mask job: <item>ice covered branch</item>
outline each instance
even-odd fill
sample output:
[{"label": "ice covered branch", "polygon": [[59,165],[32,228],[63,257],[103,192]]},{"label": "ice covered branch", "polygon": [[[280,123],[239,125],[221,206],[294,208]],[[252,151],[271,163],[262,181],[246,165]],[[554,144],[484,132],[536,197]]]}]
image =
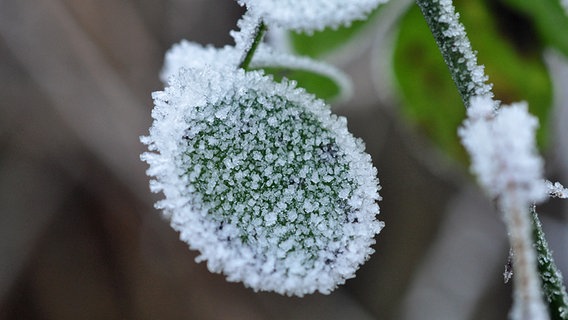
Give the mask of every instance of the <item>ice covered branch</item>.
[{"label": "ice covered branch", "polygon": [[468,107],[471,97],[475,96],[486,95],[492,96],[492,85],[486,83],[488,79],[484,72],[484,67],[477,64],[476,52],[472,48],[464,27],[459,21],[459,14],[456,12],[451,0],[417,0],[416,2],[420,8],[442,54],[465,105]]}]

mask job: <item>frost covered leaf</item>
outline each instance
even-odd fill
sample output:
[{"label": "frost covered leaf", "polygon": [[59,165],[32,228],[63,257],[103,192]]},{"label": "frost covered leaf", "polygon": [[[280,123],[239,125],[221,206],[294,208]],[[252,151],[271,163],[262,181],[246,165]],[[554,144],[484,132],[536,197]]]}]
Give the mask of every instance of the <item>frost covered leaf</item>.
[{"label": "frost covered leaf", "polygon": [[[273,51],[270,47],[263,45],[258,48],[250,64],[250,69],[261,69],[273,76],[276,81],[280,81],[284,78],[295,81],[298,86],[326,101],[344,101],[350,97],[352,90],[352,85],[350,80],[343,72],[329,64],[313,60],[306,57],[299,57]],[[220,63],[236,66],[239,61],[239,48],[229,47],[218,49],[211,47],[204,47],[195,43],[184,40],[174,46],[167,52],[164,66],[161,76],[163,82],[167,84],[167,79],[183,67],[188,68],[197,67],[202,68],[207,65],[216,68]]]},{"label": "frost covered leaf", "polygon": [[535,247],[538,255],[537,257],[539,273],[542,282],[544,295],[548,303],[549,311],[552,319],[568,319],[568,294],[564,285],[562,274],[557,267],[545,237],[535,206],[531,206],[531,215],[534,228]]},{"label": "frost covered leaf", "polygon": [[225,67],[226,68],[236,67],[240,61],[240,55],[236,48],[227,46],[221,49],[210,46],[203,46],[197,43],[191,42],[183,39],[180,43],[174,44],[170,50],[166,53],[164,65],[160,75],[161,81],[167,84],[170,77],[177,75],[181,68],[193,68],[200,69]]},{"label": "frost covered leaf", "polygon": [[275,25],[287,29],[301,31],[309,31],[322,30],[326,27],[330,27],[335,28],[339,26],[348,24],[355,20],[360,20],[365,18],[365,16],[380,4],[388,0],[351,0],[347,1],[343,0],[238,0],[239,3],[246,5],[249,10],[253,10],[255,14],[259,16],[269,25]]},{"label": "frost covered leaf", "polygon": [[315,95],[319,98],[329,102],[334,101],[345,101],[350,97],[352,90],[352,85],[350,80],[343,72],[329,64],[321,62],[305,57],[300,57],[273,51],[269,46],[261,46],[253,58],[251,65],[251,69],[261,69],[273,76],[274,80],[280,81],[284,78],[295,81],[298,87],[304,88],[306,91]]},{"label": "frost covered leaf", "polygon": [[288,33],[289,41],[293,52],[314,58],[322,58],[327,56],[339,48],[352,43],[355,38],[362,34],[366,30],[373,26],[379,13],[384,6],[380,6],[373,10],[365,20],[359,20],[355,21],[348,26],[341,26],[337,28],[328,28],[308,34],[302,32],[292,31]]},{"label": "frost covered leaf", "polygon": [[[166,198],[156,205],[162,209],[184,241],[201,253],[197,260],[206,261],[210,271],[224,273],[229,281],[240,281],[253,289],[300,296],[317,291],[327,294],[347,279],[353,277],[356,270],[373,252],[374,237],[384,225],[375,219],[379,211],[378,179],[369,155],[365,153],[363,143],[348,132],[345,119],[332,115],[325,104],[287,81],[277,83],[259,71],[245,72],[220,62],[206,67],[181,68],[170,77],[170,84],[164,91],[154,93],[153,123],[149,136],[141,139],[150,149],[141,157],[151,165],[147,173],[155,178],[150,185],[154,192],[163,192]],[[234,55],[228,51],[215,52],[205,49],[196,51],[206,60],[218,54],[227,54],[229,61]]]}]

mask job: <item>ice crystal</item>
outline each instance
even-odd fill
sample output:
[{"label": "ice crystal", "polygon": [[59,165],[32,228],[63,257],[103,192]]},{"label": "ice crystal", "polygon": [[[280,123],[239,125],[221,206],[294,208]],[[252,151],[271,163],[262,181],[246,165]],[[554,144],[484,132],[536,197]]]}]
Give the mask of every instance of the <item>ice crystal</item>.
[{"label": "ice crystal", "polygon": [[346,100],[352,95],[352,84],[350,79],[340,70],[329,64],[311,59],[307,57],[301,57],[275,51],[270,47],[266,45],[260,46],[251,63],[251,68],[275,67],[287,68],[293,70],[307,70],[327,77],[333,80],[341,89],[339,100]]},{"label": "ice crystal", "polygon": [[[200,45],[183,39],[180,43],[174,45],[166,54],[165,63],[161,73],[161,78],[164,83],[182,67],[189,68],[207,65],[214,68],[218,68],[221,63],[226,63],[230,68],[239,64],[241,51],[237,48],[228,46],[221,49],[217,49],[209,46],[203,47]],[[300,57],[275,51],[267,45],[263,44],[257,50],[250,64],[250,68],[261,68],[266,67],[287,68],[293,70],[307,70],[327,77],[335,82],[341,89],[340,96],[336,98],[343,101],[349,98],[352,92],[352,84],[350,80],[343,72],[331,65],[323,62],[316,61],[306,57]],[[241,40],[235,40],[237,44],[241,43]],[[236,39],[239,38],[235,32]]]},{"label": "ice crystal", "polygon": [[456,84],[466,106],[468,106],[472,97],[477,96],[492,96],[492,85],[487,83],[488,77],[484,71],[484,66],[478,65],[476,53],[472,48],[464,27],[459,20],[460,15],[456,12],[451,0],[417,0],[417,3],[420,7],[440,48],[453,79]]},{"label": "ice crystal", "polygon": [[472,98],[470,107],[467,112],[468,118],[459,132],[463,144],[470,154],[472,159],[471,169],[476,175],[481,185],[492,197],[505,200],[513,189],[526,205],[544,200],[547,193],[543,178],[543,161],[537,153],[535,145],[535,132],[538,126],[538,120],[527,112],[527,104],[523,102],[501,107],[497,113],[496,108],[497,102],[486,96]]},{"label": "ice crystal", "polygon": [[239,3],[246,5],[248,9],[254,11],[256,15],[260,16],[268,25],[276,25],[288,29],[292,29],[300,31],[310,31],[321,30],[327,27],[335,28],[341,25],[348,24],[352,21],[365,18],[368,13],[382,3],[388,2],[385,0],[351,0],[347,1],[343,0],[238,0]]},{"label": "ice crystal", "polygon": [[197,261],[206,261],[210,271],[224,273],[229,281],[241,281],[252,289],[275,291],[282,294],[301,296],[316,291],[328,293],[349,278],[373,251],[374,238],[384,224],[376,219],[379,209],[378,180],[369,155],[364,152],[364,144],[348,132],[345,119],[332,114],[324,103],[286,81],[278,84],[258,70],[248,72],[235,68],[233,62],[239,59],[239,55],[229,48],[219,49],[205,48],[183,41],[169,53],[163,75],[169,78],[169,86],[153,95],[155,107],[152,113],[154,120],[149,136],[141,138],[150,150],[141,156],[150,166],[148,174],[153,177],[150,188],[155,192],[163,192],[166,198],[156,204],[170,220],[172,227],[179,232],[181,239],[200,252]]},{"label": "ice crystal", "polygon": [[545,183],[548,190],[549,195],[552,197],[560,198],[564,199],[568,198],[568,189],[558,182],[553,183],[547,180]]}]

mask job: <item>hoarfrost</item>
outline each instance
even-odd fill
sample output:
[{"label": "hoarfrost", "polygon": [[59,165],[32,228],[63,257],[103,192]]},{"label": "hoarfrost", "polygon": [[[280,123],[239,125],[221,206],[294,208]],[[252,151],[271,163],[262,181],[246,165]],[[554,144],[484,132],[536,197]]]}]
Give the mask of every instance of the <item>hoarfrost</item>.
[{"label": "hoarfrost", "polygon": [[497,103],[488,96],[472,97],[470,107],[467,111],[468,118],[458,132],[463,144],[471,156],[472,162],[471,169],[476,175],[483,188],[494,198],[501,198],[502,201],[507,201],[502,197],[508,197],[512,189],[527,205],[545,200],[547,192],[543,177],[543,161],[536,151],[535,142],[535,133],[538,126],[538,120],[527,112],[528,108],[526,102],[516,103],[509,106],[502,106],[499,111],[495,111]]},{"label": "hoarfrost", "polygon": [[451,0],[417,0],[427,20],[439,46],[444,56],[445,61],[449,68],[466,106],[468,106],[471,98],[475,96],[488,96],[492,97],[492,85],[487,83],[488,79],[484,72],[484,67],[477,64],[476,52],[472,48],[464,27],[459,21],[459,14],[456,12]]},{"label": "hoarfrost", "polygon": [[258,49],[251,63],[251,67],[255,68],[270,67],[275,67],[288,68],[294,70],[304,70],[323,75],[331,79],[340,87],[341,91],[340,96],[336,98],[342,101],[349,99],[352,93],[352,82],[342,71],[329,64],[311,59],[307,57],[301,57],[274,51],[269,45],[261,45]]},{"label": "hoarfrost", "polygon": [[257,15],[262,17],[265,22],[270,25],[275,25],[287,29],[293,29],[299,31],[310,31],[321,30],[327,27],[335,28],[341,25],[349,24],[352,21],[365,18],[367,14],[380,4],[388,2],[385,0],[351,0],[347,1],[343,0],[237,0],[240,4],[245,5]]},{"label": "hoarfrost", "polygon": [[327,106],[290,82],[276,83],[259,71],[246,72],[236,68],[240,55],[230,47],[219,49],[204,47],[184,41],[169,51],[162,76],[170,79],[164,91],[154,93],[153,121],[149,136],[141,138],[150,151],[143,154],[141,158],[149,164],[148,174],[153,177],[152,191],[164,193],[165,199],[157,204],[183,240],[200,253],[196,261],[206,261],[210,271],[224,273],[229,281],[240,281],[255,290],[269,290],[283,294],[300,296],[317,291],[326,294],[350,278],[373,251],[374,237],[383,227],[383,223],[375,219],[379,209],[378,180],[369,155],[364,152],[364,144],[348,132],[345,119],[331,114]]},{"label": "hoarfrost", "polygon": [[553,183],[547,180],[548,181],[545,181],[548,192],[551,197],[561,198],[564,199],[568,198],[568,189],[558,182]]}]

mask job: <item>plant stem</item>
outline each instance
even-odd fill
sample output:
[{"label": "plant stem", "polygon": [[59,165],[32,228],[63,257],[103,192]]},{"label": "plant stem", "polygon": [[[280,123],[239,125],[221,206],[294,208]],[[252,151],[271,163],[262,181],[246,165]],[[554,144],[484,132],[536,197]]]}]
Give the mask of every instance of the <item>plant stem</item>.
[{"label": "plant stem", "polygon": [[542,320],[549,319],[547,308],[543,300],[542,289],[542,285],[537,267],[537,255],[533,247],[533,239],[532,235],[533,231],[531,220],[528,214],[528,206],[524,206],[525,200],[520,198],[514,190],[513,189],[507,199],[501,199],[500,205],[509,234],[509,239],[513,251],[514,285],[514,293],[513,306],[511,310],[510,319],[517,320]]},{"label": "plant stem", "polygon": [[543,286],[544,295],[549,305],[549,311],[552,319],[568,319],[568,295],[565,287],[563,283],[563,278],[556,266],[547,242],[544,236],[544,233],[534,205],[531,208],[532,223],[534,228],[534,235],[537,254],[538,268]]},{"label": "plant stem", "polygon": [[455,13],[455,9],[451,0],[416,0],[442,54],[446,64],[457,87],[465,106],[468,107],[470,102],[471,97],[485,95],[493,96],[491,91],[492,85],[485,82],[489,79],[484,73],[484,67],[477,64],[476,52],[473,51],[464,27],[459,21],[459,15]]},{"label": "plant stem", "polygon": [[258,25],[255,30],[255,33],[253,41],[246,53],[242,62],[240,63],[239,68],[241,68],[247,71],[249,67],[255,52],[262,40],[267,28],[264,22],[260,21]]},{"label": "plant stem", "polygon": [[[509,232],[509,238],[513,252],[514,282],[514,304],[510,315],[511,319],[534,320],[549,319],[542,295],[542,285],[537,267],[537,254],[534,250],[532,232],[536,227],[528,214],[528,200],[524,199],[522,193],[518,193],[517,187],[513,186],[505,195],[499,195],[499,206],[504,216],[505,223]],[[486,83],[488,78],[484,73],[483,66],[478,65],[475,51],[473,51],[464,27],[459,21],[459,16],[456,12],[451,0],[416,0],[442,54],[446,64],[462,98],[464,104],[468,109],[472,96],[488,96],[493,98],[492,85]],[[547,249],[545,241],[540,243]]]}]

